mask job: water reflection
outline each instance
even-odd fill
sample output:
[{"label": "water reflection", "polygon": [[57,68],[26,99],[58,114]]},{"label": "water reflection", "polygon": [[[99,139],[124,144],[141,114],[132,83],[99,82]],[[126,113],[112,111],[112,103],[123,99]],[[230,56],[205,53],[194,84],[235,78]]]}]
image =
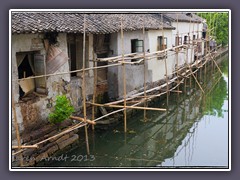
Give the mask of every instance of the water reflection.
[{"label": "water reflection", "polygon": [[[147,111],[148,122],[144,122],[143,117],[143,112],[140,112],[132,118],[128,120],[128,134],[123,133],[123,123],[114,128],[104,131],[96,131],[91,134],[89,140],[91,153],[94,157],[93,161],[88,160],[74,161],[70,158],[65,162],[48,162],[45,166],[68,167],[66,166],[77,167],[145,167],[190,166],[228,166],[228,86],[227,82],[228,68],[228,58],[221,65],[224,75],[223,77],[216,68],[213,71],[209,68],[206,75],[199,74],[201,84],[204,89],[205,93],[202,93],[198,86],[192,79],[191,82],[191,88],[187,87],[186,92],[181,95],[171,93],[167,102],[164,100],[154,102],[149,106],[164,107],[168,104],[168,112]],[[66,153],[69,157],[82,155],[86,155],[85,145],[83,143],[84,139],[82,137],[77,148]],[[182,90],[186,89],[182,86]]]}]

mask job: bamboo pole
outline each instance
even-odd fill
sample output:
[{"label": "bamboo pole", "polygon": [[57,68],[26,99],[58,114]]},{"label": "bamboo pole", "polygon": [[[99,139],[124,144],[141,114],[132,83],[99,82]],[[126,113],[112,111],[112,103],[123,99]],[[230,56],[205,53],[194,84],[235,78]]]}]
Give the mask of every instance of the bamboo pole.
[{"label": "bamboo pole", "polygon": [[[97,69],[94,69],[94,83],[93,87],[94,85],[93,90],[93,101],[92,99],[93,103],[95,103],[96,97],[97,83]],[[95,118],[95,106],[92,106],[92,120],[96,119]],[[96,67],[96,63],[94,60],[93,65],[95,67]],[[93,52],[93,59],[95,59],[94,50]],[[94,125],[92,125],[92,130],[94,130]]]},{"label": "bamboo pole", "polygon": [[[178,79],[177,77],[177,83],[179,83],[179,58],[178,60],[179,52],[178,54],[179,50],[180,49],[176,49],[176,59],[177,67],[176,72],[177,70],[177,75]],[[177,16],[177,37],[179,37],[178,23],[178,13]],[[179,85],[178,87],[178,92],[179,90]],[[179,97],[179,92],[178,95]]]},{"label": "bamboo pole", "polygon": [[223,74],[217,63],[211,55],[210,56],[212,60],[212,62],[214,62],[217,68],[221,74]]},{"label": "bamboo pole", "polygon": [[165,51],[166,47],[165,49],[164,39],[164,35],[163,24],[163,14],[161,14],[161,18],[162,28],[162,42],[163,40],[162,44],[164,49],[163,48],[164,52],[164,58],[165,70],[166,76],[167,90],[167,108],[168,106],[169,92],[169,87],[168,78],[167,63],[166,59],[167,55],[167,51]]},{"label": "bamboo pole", "polygon": [[[191,67],[188,65],[192,75],[200,88],[204,94],[204,91],[199,83],[197,79],[192,71]],[[190,80],[191,80],[191,79],[190,78]]]},{"label": "bamboo pole", "polygon": [[[143,16],[143,52],[144,66],[144,98],[146,98],[146,64],[145,49],[145,19]],[[144,122],[148,121],[147,120],[146,108],[145,110],[144,108]],[[147,103],[145,100],[144,102],[144,107],[148,106],[147,105]]]},{"label": "bamboo pole", "polygon": [[96,125],[96,122],[92,121],[93,120],[86,119],[79,117],[74,116],[70,116],[71,119],[78,120],[82,122],[84,122],[94,125]]},{"label": "bamboo pole", "polygon": [[126,70],[125,65],[124,61],[125,63],[124,56],[124,51],[123,36],[123,15],[121,15],[121,40],[122,56],[122,60],[123,64],[122,69],[123,85],[123,89],[124,105],[124,131],[126,134],[127,130],[127,119],[126,104],[126,76],[125,72]]},{"label": "bamboo pole", "polygon": [[25,149],[23,148],[32,149],[36,149],[40,147],[37,145],[22,145],[20,146],[12,146],[12,149],[20,149],[18,148]]},{"label": "bamboo pole", "polygon": [[[14,118],[14,125],[16,133],[18,146],[17,146],[20,151],[21,147],[21,141],[20,136],[19,129],[17,121],[17,118],[15,106],[13,95],[12,93],[12,107]],[[20,166],[23,166],[23,157],[21,152],[19,155],[20,162]]]},{"label": "bamboo pole", "polygon": [[[34,76],[24,78],[13,80],[12,81],[12,82],[24,80],[31,79],[46,77],[61,75],[69,74],[78,72],[82,72],[83,70],[84,69],[80,69],[78,70],[71,71],[56,73],[48,74],[44,75]],[[113,64],[112,64],[101,66],[85,68],[84,70],[87,71],[95,69],[99,69],[108,67],[119,66],[123,64],[123,62],[118,62],[119,63]],[[164,51],[156,51],[158,52],[149,53],[145,55],[146,57],[147,60],[148,58],[148,57],[153,55],[156,54],[160,54]],[[178,46],[166,49],[165,51],[171,51],[169,50],[174,50],[178,48],[185,47],[185,45],[180,45]],[[139,58],[141,58],[141,56],[136,57]],[[131,58],[133,59],[137,58],[135,57]],[[154,57],[152,58],[150,59],[152,59],[156,58]],[[124,62],[125,63],[130,63],[128,62]],[[133,54],[135,54],[134,52]],[[156,57],[158,57],[157,55]],[[104,57],[103,59],[105,59]]]},{"label": "bamboo pole", "polygon": [[[65,72],[56,73],[43,75],[35,76],[30,76],[26,78],[16,79],[18,80],[12,80],[14,81],[18,81],[32,79],[46,77],[61,75],[69,74],[79,72],[83,72],[83,69],[78,69],[80,70],[77,70]],[[95,67],[95,68],[93,67],[85,68],[85,71],[87,71],[91,70],[104,68],[108,67],[119,66],[123,64],[121,63],[115,63],[117,64],[112,64],[100,66]]]},{"label": "bamboo pole", "polygon": [[[59,133],[50,137],[39,142],[34,144],[35,145],[39,145],[46,142],[50,140],[58,137],[62,135],[70,132],[78,128],[79,128],[82,123],[79,123],[75,125],[71,127],[70,127],[62,132]],[[22,150],[19,151],[14,153],[11,155],[16,155],[24,151]]]},{"label": "bamboo pole", "polygon": [[[143,58],[143,53],[130,53],[132,54],[123,55],[124,60],[127,60],[139,58]],[[122,56],[114,56],[116,57],[102,58],[98,58],[97,57],[98,61],[103,61],[118,62],[118,61],[122,62]],[[187,46],[183,44],[179,45],[177,45],[177,46],[165,49],[165,51],[169,51],[174,50],[178,48],[182,48]],[[146,56],[147,57],[157,54],[165,53],[164,52],[164,50],[160,50],[160,51],[153,52],[151,53],[147,53]]]},{"label": "bamboo pole", "polygon": [[160,108],[156,108],[142,107],[129,106],[125,105],[127,106],[117,105],[108,105],[104,104],[92,103],[88,103],[95,106],[104,107],[120,108],[122,108],[127,109],[125,108],[134,109],[140,109],[145,110],[143,109],[147,110],[162,111],[166,111],[166,109]]},{"label": "bamboo pole", "polygon": [[[158,90],[166,86],[166,82],[165,84],[155,87],[151,89],[149,89],[145,92],[149,93],[152,92],[156,90]],[[125,100],[130,100],[138,97],[144,94],[144,92],[140,92],[140,93],[135,94]],[[120,103],[124,101],[123,100],[119,100],[117,101],[106,103],[107,105]],[[177,77],[175,77],[173,78],[168,82],[173,83],[177,78]],[[186,72],[183,72],[182,76],[186,75],[189,71],[190,73],[190,70],[186,70]]]},{"label": "bamboo pole", "polygon": [[95,122],[100,120],[111,115],[115,114],[119,112],[124,111],[124,107],[123,109],[120,109],[107,114],[100,117],[94,120]]},{"label": "bamboo pole", "polygon": [[[86,14],[84,14],[84,26],[83,24],[84,28],[83,41],[83,68],[82,66],[83,71],[81,72],[83,72],[82,83],[82,88],[83,104],[83,108],[84,122],[87,122],[86,105],[86,95],[85,88],[86,90],[85,83],[85,77],[86,79],[85,74],[85,52],[86,48],[85,50],[86,42]],[[87,126],[83,127],[85,128],[85,134],[86,146],[88,156],[90,154],[88,138],[88,128]]]}]

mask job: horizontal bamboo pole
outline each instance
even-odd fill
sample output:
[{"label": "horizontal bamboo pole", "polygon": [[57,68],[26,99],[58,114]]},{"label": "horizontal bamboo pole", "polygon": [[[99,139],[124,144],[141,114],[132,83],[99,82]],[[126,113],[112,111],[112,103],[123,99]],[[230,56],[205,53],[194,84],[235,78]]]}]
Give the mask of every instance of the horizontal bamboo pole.
[{"label": "horizontal bamboo pole", "polygon": [[173,90],[170,92],[182,93],[182,91],[177,90]]},{"label": "horizontal bamboo pole", "polygon": [[[162,111],[166,111],[166,109],[160,108],[155,108],[141,107],[129,106],[125,106],[126,108],[133,109],[138,109],[147,110]],[[95,106],[104,107],[120,108],[124,108],[124,106],[118,105],[108,105],[104,104],[92,103],[88,103]]]},{"label": "horizontal bamboo pole", "polygon": [[94,122],[98,121],[104,118],[117,113],[125,110],[123,109],[125,108],[121,109],[120,109],[107,114],[100,117],[94,120]]},{"label": "horizontal bamboo pole", "polygon": [[26,148],[31,149],[35,149],[40,147],[37,145],[22,145],[20,146],[12,146],[12,149],[18,149],[18,148],[22,149]]},{"label": "horizontal bamboo pole", "polygon": [[[85,122],[84,118],[74,116],[70,116],[71,119],[78,120],[82,122]],[[96,122],[92,121],[88,119],[86,119],[86,122],[93,125],[96,125]]]},{"label": "horizontal bamboo pole", "polygon": [[[147,59],[148,56],[150,56],[161,53],[165,53],[167,51],[174,50],[178,48],[185,47],[187,46],[185,45],[181,45],[173,47],[163,50],[150,53],[146,53],[145,55]],[[103,62],[106,61],[110,61],[114,62],[121,61],[122,59],[122,56],[114,56],[116,57],[102,58],[98,58],[95,60]],[[126,57],[135,58],[133,59],[138,58],[143,58],[144,54],[142,53],[130,53],[132,54],[127,54],[123,56],[124,57],[124,61]]]},{"label": "horizontal bamboo pole", "polygon": [[[82,72],[83,70],[84,69],[81,69],[72,71],[64,72],[50,74],[35,76],[33,76],[25,78],[18,79],[16,80],[11,80],[14,81],[19,81],[23,80],[32,79],[46,77],[61,75],[69,74],[71,73]],[[117,63],[115,64],[111,64],[102,66],[90,67],[85,69],[85,71],[91,70],[104,68],[116,66],[122,65],[122,63]]]}]

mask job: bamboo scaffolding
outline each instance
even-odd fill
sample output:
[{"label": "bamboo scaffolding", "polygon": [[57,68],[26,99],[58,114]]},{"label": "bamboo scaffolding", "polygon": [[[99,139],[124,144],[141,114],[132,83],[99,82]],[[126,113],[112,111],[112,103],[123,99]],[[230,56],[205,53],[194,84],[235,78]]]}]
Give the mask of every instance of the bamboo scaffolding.
[{"label": "bamboo scaffolding", "polygon": [[[13,81],[18,81],[32,79],[40,78],[45,77],[55,76],[69,74],[79,72],[83,72],[83,69],[79,69],[79,70],[70,71],[57,73],[48,74],[44,75],[34,76],[24,78],[13,80],[11,81],[15,82]],[[88,71],[96,69],[106,68],[111,67],[123,65],[123,63],[123,62],[120,62],[115,64],[110,64],[106,65],[93,67],[85,68],[84,71]],[[159,54],[164,52],[164,50],[160,51],[157,51],[153,53],[149,53],[145,55],[146,60],[150,60],[156,58],[156,57],[160,57],[162,56],[146,57],[148,56],[152,56],[154,54]],[[178,45],[180,46],[176,46],[171,48],[166,49],[166,51],[174,50],[178,48],[185,47],[187,46],[185,45]],[[137,56],[132,58],[131,59],[141,58],[143,56]],[[131,64],[131,62],[125,62],[124,63],[128,64]],[[135,54],[137,53],[133,53],[131,54]],[[105,59],[104,57],[103,59]],[[134,64],[133,62],[132,64]]]},{"label": "bamboo scaffolding", "polygon": [[[47,77],[61,75],[69,74],[79,72],[83,72],[83,69],[81,69],[77,70],[71,71],[56,73],[43,75],[35,76],[28,77],[14,80],[11,81],[15,82],[13,81],[18,81],[30,79],[34,79],[38,78]],[[97,69],[105,68],[109,67],[118,66],[122,65],[122,63],[115,63],[117,64],[112,64],[100,66],[95,67],[95,68],[93,67],[85,68],[85,72],[86,71]]]},{"label": "bamboo scaffolding", "polygon": [[[145,25],[144,27],[145,22],[145,18],[144,17],[143,24],[143,52],[144,66],[144,98],[146,98],[146,64],[145,49]],[[144,109],[144,120],[146,123],[147,119],[146,109]],[[148,105],[147,104],[145,100],[144,103],[144,108]]]},{"label": "bamboo scaffolding", "polygon": [[162,111],[166,111],[166,109],[160,108],[156,108],[142,107],[129,106],[125,105],[124,106],[118,105],[108,105],[104,104],[92,103],[88,103],[94,106],[105,107],[117,108],[121,108],[128,109],[126,108],[133,109],[138,109],[147,110]]},{"label": "bamboo scaffolding", "polygon": [[[111,57],[107,58],[97,58],[97,61],[104,62],[104,61],[113,62],[118,62],[118,61],[122,62],[122,59],[127,60],[142,58],[143,58],[143,53],[131,53],[131,54],[120,56]],[[164,53],[166,51],[174,50],[178,48],[183,48],[187,46],[183,44],[182,45],[174,46],[176,47],[167,48],[167,49],[154,52],[145,54],[146,58],[153,55]],[[130,56],[129,59],[126,59],[126,57],[127,57]]]},{"label": "bamboo scaffolding", "polygon": [[[84,28],[83,41],[83,63],[82,70],[83,68],[82,90],[83,104],[83,108],[84,122],[87,122],[86,105],[86,95],[85,88],[86,90],[85,83],[85,77],[86,79],[85,74],[85,52],[86,48],[85,50],[86,42],[86,14],[84,14],[84,26],[83,24]],[[88,138],[88,128],[87,126],[83,127],[85,128],[85,134],[86,146],[88,156],[90,154]]]},{"label": "bamboo scaffolding", "polygon": [[[146,90],[146,93],[149,93],[156,90],[160,90],[161,88],[166,87],[167,84],[166,83],[164,84],[159,86]],[[135,94],[125,100],[131,100],[137,97],[139,97],[139,96],[144,94],[144,92],[140,92],[140,93]],[[109,102],[111,103],[106,103],[106,105],[115,104],[123,102],[123,100],[117,100],[119,101]],[[172,83],[178,78],[176,77],[175,77],[170,80],[168,81],[171,83]],[[189,68],[188,70],[185,71],[187,72],[182,73],[183,76],[187,74],[189,72],[190,72]],[[189,67],[191,70],[190,64]],[[196,61],[194,64],[197,63]]]},{"label": "bamboo scaffolding", "polygon": [[[79,124],[73,125],[74,126],[68,128],[65,130],[59,133],[48,138],[38,142],[39,143],[36,143],[30,146],[37,146],[35,145],[39,146],[39,145],[44,143],[48,141],[63,135],[64,134],[68,133],[74,130],[79,128],[82,123],[77,123]],[[19,151],[14,153],[11,155],[16,155],[24,151],[22,150]]]},{"label": "bamboo scaffolding", "polygon": [[[87,125],[87,123],[78,123],[78,124],[73,126],[62,132],[58,134],[48,138],[33,145],[32,146],[37,146],[52,139],[60,136],[67,133],[79,128],[80,128]],[[95,122],[111,115],[122,111],[125,109],[123,108],[124,109],[120,109],[107,114],[96,119],[93,121]],[[165,93],[161,93],[158,95],[153,95],[149,97],[148,98],[148,99],[152,99],[152,98],[160,96]],[[19,151],[12,154],[12,155],[16,155],[23,152],[25,150],[23,149]],[[176,86],[169,90],[171,91],[177,87],[178,85]],[[134,105],[131,106],[133,107],[141,103],[141,102]],[[205,64],[208,62],[206,61],[203,63]],[[192,73],[194,73],[198,70],[196,70]],[[188,76],[191,75],[190,73]],[[186,74],[185,72],[184,74]],[[154,87],[153,89],[155,89]],[[28,145],[30,146],[32,145]]]},{"label": "bamboo scaffolding", "polygon": [[124,104],[123,109],[124,107],[124,131],[126,134],[127,130],[127,119],[126,104],[126,77],[125,73],[126,69],[125,65],[124,61],[125,63],[124,56],[124,51],[123,36],[123,15],[121,15],[121,40],[122,56],[122,62],[123,64],[122,69],[123,85],[123,92]]},{"label": "bamboo scaffolding", "polygon": [[[92,100],[94,104],[96,99],[97,84],[97,69],[92,70],[94,71],[94,77],[93,92],[93,99]],[[95,118],[95,106],[92,106],[92,120],[96,119]],[[95,67],[96,67],[96,63],[94,60],[93,65]],[[94,50],[93,53],[93,60],[95,58],[94,54]],[[94,125],[92,125],[92,130],[94,130]]]},{"label": "bamboo scaffolding", "polygon": [[[126,133],[127,129],[126,109],[138,109],[146,111],[147,110],[166,111],[166,109],[160,108],[154,108],[146,107],[144,103],[144,107],[136,106],[144,102],[153,98],[158,97],[166,93],[171,92],[175,92],[180,93],[183,91],[173,90],[177,87],[182,83],[184,79],[179,82],[179,76],[186,77],[193,76],[198,84],[201,90],[204,92],[201,86],[194,75],[200,67],[199,67],[193,72],[191,68],[195,65],[200,65],[198,64],[202,61],[193,63],[190,66],[187,62],[188,69],[183,73],[179,75],[179,71],[187,68],[185,67],[179,69],[177,60],[177,76],[169,80],[168,77],[166,58],[166,52],[171,51],[176,51],[173,55],[179,53],[179,48],[184,47],[188,50],[188,46],[184,45],[179,45],[172,48],[165,49],[160,51],[145,54],[145,44],[143,47],[144,50],[142,54],[133,53],[124,55],[123,36],[123,18],[121,18],[121,35],[122,55],[120,56],[108,58],[97,58],[93,60],[95,67],[85,68],[85,57],[86,35],[85,28],[86,30],[86,13],[84,16],[84,27],[83,50],[83,68],[79,70],[51,74],[47,74],[39,76],[30,77],[18,79],[18,81],[25,79],[29,79],[53,76],[58,75],[69,74],[75,72],[83,72],[82,80],[83,106],[84,118],[77,117],[71,116],[70,119],[76,119],[82,122],[77,124],[58,134],[48,138],[33,145],[21,145],[20,140],[19,132],[17,124],[15,105],[16,104],[12,103],[14,112],[14,117],[15,127],[17,134],[18,142],[18,146],[12,146],[12,149],[18,149],[18,152],[13,153],[13,155],[21,154],[24,149],[31,148],[38,148],[40,144],[44,143],[51,139],[55,138],[79,128],[85,127],[85,136],[86,140],[87,152],[89,155],[89,148],[87,126],[89,124],[96,124],[96,122],[104,118],[119,112],[124,111],[124,130]],[[96,70],[101,68],[105,68],[122,65],[123,69],[124,99],[117,101],[104,104],[99,104],[95,103],[95,97],[93,98],[92,107],[92,120],[87,120],[86,107],[86,85],[85,72],[90,70],[94,70],[94,94],[96,97],[96,85],[97,75]],[[138,58],[144,58],[138,63],[144,62],[144,91],[136,94],[128,98],[126,94],[126,79],[125,64],[132,64],[134,63],[124,61],[127,60],[135,59]],[[156,57],[161,57],[162,52],[165,56],[166,83],[164,84],[148,90],[146,88],[145,66],[146,60],[152,59]],[[94,110],[95,106],[107,107],[118,108],[122,108],[107,114],[95,119]],[[156,90],[159,90],[164,87],[168,87],[166,91],[155,95],[151,95],[147,96],[147,93],[150,93]],[[103,66],[96,66],[96,62],[100,62],[98,61],[113,62],[117,64],[110,64]],[[177,78],[177,85],[169,89],[169,83],[174,83]],[[214,59],[212,57],[210,52],[206,57],[210,56],[218,68],[221,73],[221,71]],[[143,96],[142,100],[136,101],[128,101],[135,98],[139,98]],[[143,25],[143,29],[144,43],[145,41],[145,28]],[[124,105],[113,105],[124,101]],[[129,106],[125,103],[136,103],[133,105]],[[203,64],[207,65],[207,59]],[[179,35],[178,30],[176,35]],[[163,42],[164,40],[164,33],[163,35]],[[194,26],[193,31],[194,33]],[[190,37],[189,40],[190,43]]]},{"label": "bamboo scaffolding", "polygon": [[201,86],[197,79],[192,71],[191,67],[189,65],[188,63],[189,69],[190,70],[192,75],[200,88],[204,94],[204,91]]},{"label": "bamboo scaffolding", "polygon": [[165,69],[166,77],[165,75],[166,79],[166,83],[167,91],[166,89],[167,93],[167,108],[168,106],[169,91],[169,85],[168,78],[167,63],[166,58],[167,54],[167,51],[165,51],[164,37],[163,22],[163,14],[161,14],[162,29],[162,41],[164,42],[162,42],[164,49],[163,48],[164,52],[164,61]]}]

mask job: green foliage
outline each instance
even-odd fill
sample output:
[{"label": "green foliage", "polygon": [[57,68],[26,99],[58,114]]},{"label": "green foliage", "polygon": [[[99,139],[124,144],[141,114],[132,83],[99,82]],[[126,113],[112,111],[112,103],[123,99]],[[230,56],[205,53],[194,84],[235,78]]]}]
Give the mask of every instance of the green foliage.
[{"label": "green foliage", "polygon": [[[219,80],[219,76],[217,76],[213,74],[213,78],[217,81],[218,79],[219,81],[218,83],[210,93],[206,95],[206,104],[204,107],[204,114],[216,116],[221,117],[224,115],[222,107],[223,107],[224,101],[225,100],[228,98],[228,90],[227,83],[222,76],[220,80]],[[228,61],[226,58],[221,64],[221,68],[223,72],[227,70],[228,66]]]},{"label": "green foliage", "polygon": [[55,110],[51,113],[50,113],[48,117],[50,122],[54,124],[60,123],[61,122],[69,118],[69,117],[74,111],[74,109],[69,100],[70,99],[67,99],[66,95],[60,95],[58,96],[57,97],[56,101]]},{"label": "green foliage", "polygon": [[206,19],[208,25],[208,29],[211,29],[210,34],[210,36],[212,36],[216,39],[217,43],[217,44],[221,44],[225,45],[228,44],[229,28],[228,29],[229,20],[229,16],[227,12],[223,12],[219,13],[220,12],[212,13],[208,12],[210,13],[197,13],[199,16],[205,19]]}]

